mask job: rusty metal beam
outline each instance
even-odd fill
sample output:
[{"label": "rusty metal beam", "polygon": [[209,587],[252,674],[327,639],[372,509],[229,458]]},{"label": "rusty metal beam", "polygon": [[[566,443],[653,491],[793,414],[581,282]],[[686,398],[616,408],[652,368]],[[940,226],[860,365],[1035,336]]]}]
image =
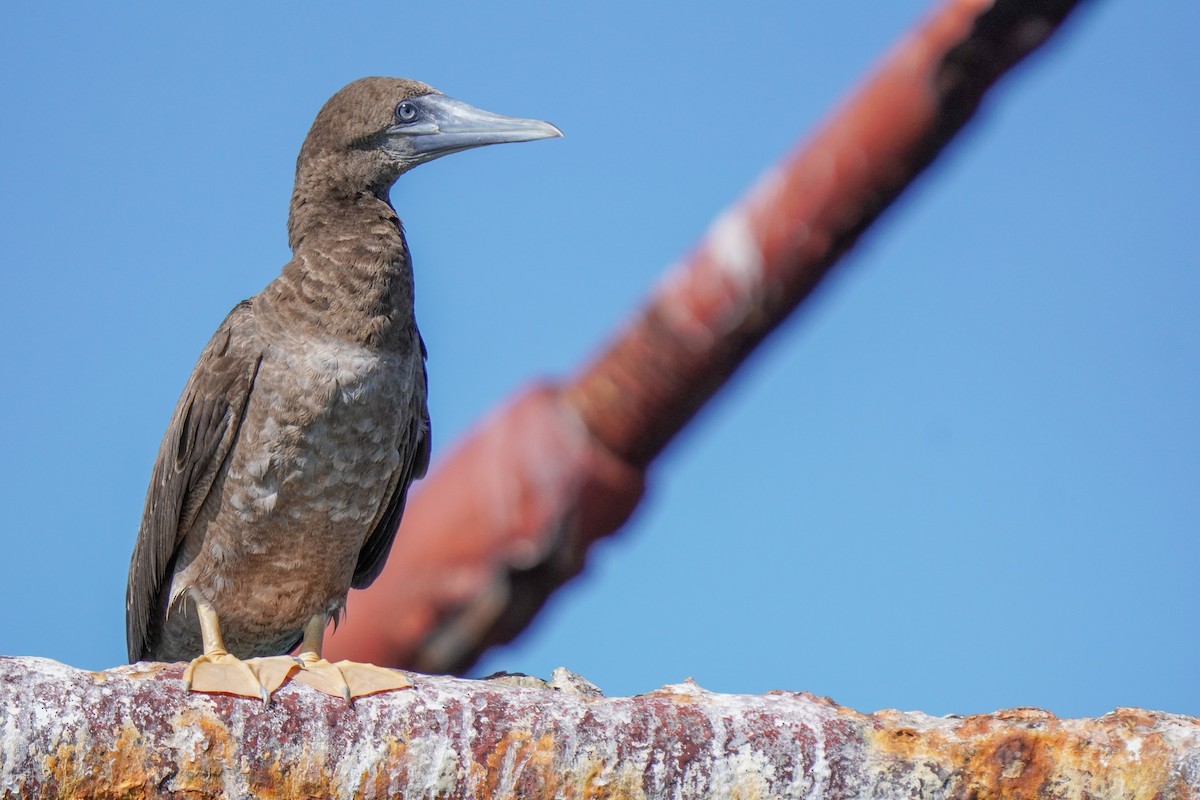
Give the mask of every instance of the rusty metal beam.
[{"label": "rusty metal beam", "polygon": [[860,234],[913,180],[970,118],[984,95],[1000,76],[1048,38],[1077,3],[1069,0],[949,0],[897,44],[863,85],[809,138],[718,219],[698,247],[660,282],[643,307],[593,360],[571,379],[527,388],[467,436],[418,488],[400,529],[387,567],[368,593],[352,593],[347,621],[329,641],[327,650],[341,657],[437,672],[462,672],[488,647],[509,640],[526,625],[550,593],[581,569],[589,544],[621,527],[640,501],[648,465],[755,348],[811,292]]},{"label": "rusty metal beam", "polygon": [[414,675],[414,689],[360,699],[352,706],[298,684],[283,688],[270,708],[244,698],[186,693],[180,688],[181,665],[140,665],[93,673],[36,658],[0,658],[0,798],[181,798],[208,797],[304,798],[471,797],[486,798],[817,798],[1194,798],[1200,795],[1200,719],[1124,708],[1095,719],[1059,719],[1048,712],[1026,708],[966,717],[938,717],[894,711],[863,714],[806,693],[775,692],[760,696],[713,694],[688,681],[632,698],[607,698],[585,681],[560,669],[550,683],[529,678],[476,681]]}]

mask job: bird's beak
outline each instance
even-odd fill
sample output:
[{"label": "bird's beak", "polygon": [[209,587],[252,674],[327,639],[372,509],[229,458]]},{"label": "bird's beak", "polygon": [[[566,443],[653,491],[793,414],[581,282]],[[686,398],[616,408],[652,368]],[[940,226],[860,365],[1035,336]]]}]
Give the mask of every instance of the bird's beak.
[{"label": "bird's beak", "polygon": [[417,114],[411,123],[399,122],[388,130],[389,137],[404,138],[405,147],[421,161],[426,161],[448,154],[472,148],[499,143],[530,141],[547,138],[562,137],[562,133],[557,127],[544,121],[511,117],[489,112],[440,94],[431,94],[413,98],[408,102],[416,107]]}]

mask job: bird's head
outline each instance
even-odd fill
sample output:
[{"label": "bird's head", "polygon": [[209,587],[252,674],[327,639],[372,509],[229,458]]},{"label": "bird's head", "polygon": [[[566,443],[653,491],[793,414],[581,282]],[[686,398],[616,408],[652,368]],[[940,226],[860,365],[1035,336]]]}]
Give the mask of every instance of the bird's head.
[{"label": "bird's head", "polygon": [[354,81],[335,94],[321,109],[301,149],[297,167],[299,182],[306,174],[330,187],[353,192],[368,190],[382,195],[403,172],[417,165],[451,153],[491,144],[526,141],[563,136],[558,128],[546,122],[494,114],[453,99],[420,82],[404,79],[372,77]]}]

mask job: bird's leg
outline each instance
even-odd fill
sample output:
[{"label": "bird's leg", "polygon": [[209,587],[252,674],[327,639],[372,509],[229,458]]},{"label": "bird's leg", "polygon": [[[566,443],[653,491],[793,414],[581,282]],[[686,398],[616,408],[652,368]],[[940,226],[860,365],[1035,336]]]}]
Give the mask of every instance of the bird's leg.
[{"label": "bird's leg", "polygon": [[220,692],[263,699],[264,703],[269,703],[270,695],[282,685],[296,668],[295,662],[286,657],[242,660],[228,652],[223,641],[217,612],[208,601],[194,597],[201,628],[204,653],[189,664],[183,676],[186,690],[198,692]]},{"label": "bird's leg", "polygon": [[313,616],[305,627],[303,641],[297,658],[301,665],[301,671],[294,676],[294,680],[304,683],[324,693],[343,698],[349,702],[352,698],[380,692],[407,688],[412,685],[400,671],[363,663],[344,661],[333,664],[321,657],[324,631],[329,619],[327,614],[322,613]]}]

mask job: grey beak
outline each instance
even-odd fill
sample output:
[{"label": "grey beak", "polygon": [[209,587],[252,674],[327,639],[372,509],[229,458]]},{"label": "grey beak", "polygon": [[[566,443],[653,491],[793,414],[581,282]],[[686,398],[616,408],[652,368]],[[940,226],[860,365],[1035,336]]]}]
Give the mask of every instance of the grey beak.
[{"label": "grey beak", "polygon": [[390,137],[403,138],[407,149],[423,162],[448,154],[472,148],[499,143],[519,142],[558,137],[564,135],[557,127],[544,121],[511,117],[489,112],[440,94],[431,94],[413,98],[406,102],[417,112],[410,122],[400,120],[387,131]]}]

